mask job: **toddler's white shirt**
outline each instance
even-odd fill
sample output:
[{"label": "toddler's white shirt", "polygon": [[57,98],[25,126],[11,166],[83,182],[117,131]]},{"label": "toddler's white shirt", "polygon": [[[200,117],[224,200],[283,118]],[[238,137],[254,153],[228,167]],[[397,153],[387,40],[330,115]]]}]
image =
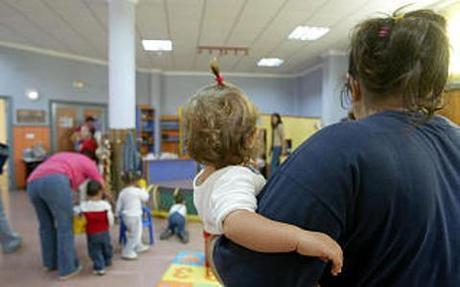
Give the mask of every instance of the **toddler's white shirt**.
[{"label": "toddler's white shirt", "polygon": [[116,210],[117,215],[134,216],[142,216],[142,202],[146,202],[149,198],[149,194],[147,193],[145,189],[137,188],[139,187],[130,186],[123,189],[119,195],[117,203]]},{"label": "toddler's white shirt", "polygon": [[170,208],[169,212],[169,215],[174,214],[172,213],[178,212],[180,214],[184,217],[186,217],[187,211],[186,205],[182,204],[175,204]]},{"label": "toddler's white shirt", "polygon": [[266,182],[264,177],[249,168],[241,166],[229,166],[218,170],[211,174],[200,186],[195,183],[202,173],[201,171],[195,178],[193,182],[194,190],[194,203],[197,209],[199,215],[203,222],[205,231],[211,234],[219,235],[223,233],[223,222],[230,213],[237,210],[245,210],[255,212],[257,205],[257,201],[256,197],[260,192]]}]

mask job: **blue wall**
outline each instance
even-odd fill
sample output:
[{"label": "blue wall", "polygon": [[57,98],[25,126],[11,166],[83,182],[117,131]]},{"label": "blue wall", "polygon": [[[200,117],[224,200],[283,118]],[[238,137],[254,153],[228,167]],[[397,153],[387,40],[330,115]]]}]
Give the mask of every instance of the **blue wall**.
[{"label": "blue wall", "polygon": [[[107,66],[70,60],[23,51],[7,48],[0,47],[0,95],[7,96],[12,98],[14,119],[16,109],[40,109],[48,111],[49,107],[49,100],[59,100],[94,103],[107,103],[108,99],[108,73]],[[136,79],[137,99],[138,103],[149,103],[150,94],[149,87],[150,75],[147,73],[138,73]],[[36,101],[30,101],[26,95],[26,90],[31,88],[39,90],[40,100]],[[72,83],[76,80],[82,80],[86,86],[82,89],[75,89]]]},{"label": "blue wall", "polygon": [[[50,100],[58,100],[93,103],[108,103],[108,73],[107,66],[54,57],[26,51],[0,47],[0,95],[12,97],[14,116],[16,109],[42,109],[48,111]],[[340,106],[339,92],[345,76],[347,63],[345,56],[326,56],[318,69],[313,70],[302,76],[295,78],[282,77],[240,76],[227,76],[226,80],[240,86],[254,102],[262,113],[278,112],[282,114],[286,114],[313,117],[321,117],[326,125],[337,121],[347,113]],[[137,104],[152,104],[157,110],[159,114],[175,114],[178,107],[185,104],[190,96],[194,94],[201,87],[212,83],[212,77],[207,75],[164,73],[166,74],[137,72],[136,79]],[[26,90],[32,88],[37,89],[41,97],[40,101],[30,101],[26,96]],[[84,89],[75,89],[72,83],[76,80],[82,80],[85,84]]]},{"label": "blue wall", "polygon": [[[295,114],[294,105],[294,99],[296,95],[296,79],[292,78],[273,78],[251,77],[242,77],[228,76],[225,80],[241,87],[246,92],[248,96],[257,106],[262,113],[267,113],[278,112],[284,114]],[[202,87],[213,83],[213,77],[204,75],[163,75],[163,84],[161,100],[161,114],[176,114],[178,106],[183,106],[191,96],[197,92]]]},{"label": "blue wall", "polygon": [[318,65],[318,66],[303,76],[298,78],[298,92],[295,100],[296,114],[301,116],[316,117],[321,117],[322,107],[322,84],[323,76],[322,65]]}]

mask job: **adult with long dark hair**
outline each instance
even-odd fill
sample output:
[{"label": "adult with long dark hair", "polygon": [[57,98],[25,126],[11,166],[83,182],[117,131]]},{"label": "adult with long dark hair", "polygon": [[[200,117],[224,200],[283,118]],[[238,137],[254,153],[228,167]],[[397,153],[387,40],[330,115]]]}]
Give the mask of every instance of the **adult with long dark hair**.
[{"label": "adult with long dark hair", "polygon": [[271,145],[271,169],[270,174],[274,174],[280,165],[280,158],[284,150],[285,141],[284,128],[281,116],[277,113],[273,113],[271,116],[271,126],[272,130]]},{"label": "adult with long dark hair", "polygon": [[57,270],[61,279],[67,279],[79,273],[81,268],[75,252],[73,231],[72,227],[73,211],[72,191],[76,191],[80,185],[88,179],[94,180],[104,184],[103,179],[99,172],[95,163],[91,159],[84,155],[76,153],[66,152],[62,152],[52,156],[34,170],[28,179],[27,191],[30,199],[35,209],[39,223],[39,232],[41,245],[42,259],[45,270],[50,271]]},{"label": "adult with long dark hair", "polygon": [[325,263],[316,259],[304,258],[295,253],[283,254],[265,254],[252,252],[221,238],[217,243],[213,258],[225,286],[315,286],[319,280],[321,286],[432,286],[455,287],[460,285],[460,128],[444,118],[434,114],[442,106],[442,97],[448,76],[449,56],[449,43],[446,34],[446,21],[442,16],[429,10],[417,10],[409,13],[370,19],[358,25],[352,34],[348,81],[355,120],[326,127],[319,131],[298,148],[269,181],[259,197],[258,213],[271,219],[297,225],[301,228],[323,232],[337,240],[344,250],[344,263],[342,275],[334,278],[328,274]]}]

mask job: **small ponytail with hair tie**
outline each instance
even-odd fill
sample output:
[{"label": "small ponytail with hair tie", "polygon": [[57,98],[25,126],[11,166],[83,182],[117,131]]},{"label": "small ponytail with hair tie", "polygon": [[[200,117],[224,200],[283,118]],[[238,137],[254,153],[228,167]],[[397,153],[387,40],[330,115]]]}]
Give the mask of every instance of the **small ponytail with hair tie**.
[{"label": "small ponytail with hair tie", "polygon": [[210,62],[210,68],[215,77],[215,80],[218,87],[224,87],[224,79],[220,72],[220,70],[217,59],[215,56]]}]

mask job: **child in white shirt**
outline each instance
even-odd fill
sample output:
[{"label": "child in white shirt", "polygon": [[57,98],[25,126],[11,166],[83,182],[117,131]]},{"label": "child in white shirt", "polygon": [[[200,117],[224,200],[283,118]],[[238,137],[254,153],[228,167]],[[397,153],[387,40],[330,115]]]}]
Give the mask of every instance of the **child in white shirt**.
[{"label": "child in white shirt", "polygon": [[142,206],[143,202],[147,202],[149,198],[147,191],[136,186],[140,177],[135,172],[129,172],[124,175],[124,179],[126,186],[120,193],[117,201],[116,210],[117,216],[121,217],[127,228],[128,234],[126,243],[122,250],[122,259],[129,260],[134,260],[138,258],[138,253],[147,251],[150,248],[142,243],[142,212],[143,214]]},{"label": "child in white shirt", "polygon": [[194,203],[203,222],[207,240],[206,249],[207,260],[211,259],[210,245],[214,236],[224,235],[236,243],[254,251],[270,253],[295,252],[307,256],[314,256],[326,261],[332,261],[332,273],[336,275],[341,272],[343,260],[341,247],[326,234],[301,229],[296,226],[274,221],[255,213],[257,206],[257,196],[265,183],[265,179],[247,166],[257,152],[256,140],[257,134],[256,124],[258,115],[255,107],[239,88],[224,82],[217,66],[213,65],[211,69],[215,75],[217,84],[205,87],[192,97],[185,110],[187,149],[190,156],[205,167],[194,179]]},{"label": "child in white shirt", "polygon": [[171,236],[176,235],[178,236],[182,243],[186,244],[189,240],[189,234],[186,228],[186,222],[187,208],[185,204],[185,201],[181,195],[179,194],[174,196],[175,204],[171,206],[168,216],[168,225],[166,229],[162,233],[160,236],[160,239],[163,240],[169,239]]}]

